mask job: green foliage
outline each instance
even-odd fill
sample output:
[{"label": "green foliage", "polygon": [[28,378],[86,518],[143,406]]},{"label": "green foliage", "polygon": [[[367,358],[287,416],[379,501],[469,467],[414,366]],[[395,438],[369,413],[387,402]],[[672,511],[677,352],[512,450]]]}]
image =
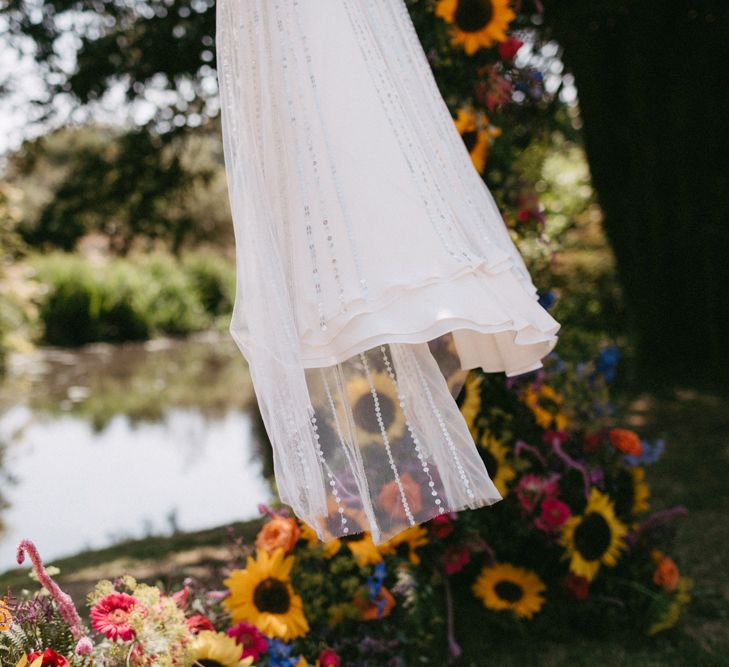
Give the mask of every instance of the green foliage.
[{"label": "green foliage", "polygon": [[101,235],[111,251],[124,255],[135,247],[149,247],[156,243],[164,245],[177,254],[185,244],[213,237],[222,244],[230,237],[228,207],[216,205],[224,198],[225,179],[219,141],[202,132],[193,137],[164,139],[140,131],[125,134],[105,128],[90,126],[79,129],[57,131],[27,143],[10,159],[7,178],[24,194],[19,205],[23,213],[19,229],[27,243],[39,248],[74,249],[83,237],[90,234]]},{"label": "green foliage", "polygon": [[189,277],[205,310],[210,314],[225,315],[232,312],[235,296],[235,270],[232,263],[213,251],[205,252],[188,253],[182,257],[182,265],[184,270]]},{"label": "green foliage", "polygon": [[39,317],[44,327],[43,341],[50,344],[74,346],[97,341],[114,342],[145,339],[158,334],[181,335],[208,328],[229,306],[230,267],[219,261],[216,270],[210,269],[211,261],[204,256],[190,256],[187,261],[190,268],[163,254],[142,255],[129,259],[115,259],[95,264],[78,256],[55,253],[46,256],[33,258],[32,263],[36,270],[36,280],[44,287],[38,299]]}]

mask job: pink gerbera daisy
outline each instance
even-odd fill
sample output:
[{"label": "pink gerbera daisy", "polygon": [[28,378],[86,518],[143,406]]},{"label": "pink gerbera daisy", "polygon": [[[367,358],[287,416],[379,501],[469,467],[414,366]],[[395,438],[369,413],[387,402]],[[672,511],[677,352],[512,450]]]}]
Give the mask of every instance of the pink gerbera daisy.
[{"label": "pink gerbera daisy", "polygon": [[227,635],[235,639],[236,643],[241,645],[242,651],[241,659],[252,657],[254,661],[257,661],[261,655],[267,651],[268,644],[264,636],[256,626],[245,622],[240,622],[227,630]]},{"label": "pink gerbera daisy", "polygon": [[103,634],[109,639],[127,641],[132,640],[135,631],[130,626],[128,622],[129,615],[139,603],[135,597],[125,593],[112,593],[103,597],[92,607],[90,612],[91,624],[94,630]]}]

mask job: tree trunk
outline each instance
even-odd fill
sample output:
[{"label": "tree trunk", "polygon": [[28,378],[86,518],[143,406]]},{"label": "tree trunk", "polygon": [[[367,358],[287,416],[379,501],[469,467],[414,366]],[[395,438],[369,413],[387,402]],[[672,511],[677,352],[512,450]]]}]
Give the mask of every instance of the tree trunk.
[{"label": "tree trunk", "polygon": [[579,96],[585,145],[592,176],[605,216],[605,229],[614,251],[629,316],[628,329],[634,334],[639,372],[647,379],[685,384],[709,383],[722,387],[729,386],[729,261],[729,12],[727,1],[641,0],[553,0],[546,4],[545,22],[563,48],[565,64],[574,75]]}]

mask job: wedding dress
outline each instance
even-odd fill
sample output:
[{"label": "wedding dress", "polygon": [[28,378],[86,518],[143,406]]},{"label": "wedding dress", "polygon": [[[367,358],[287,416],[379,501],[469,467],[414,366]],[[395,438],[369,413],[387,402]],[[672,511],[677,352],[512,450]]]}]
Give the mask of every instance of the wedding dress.
[{"label": "wedding dress", "polygon": [[280,498],[325,541],[341,537],[359,538],[368,530],[376,544],[442,513],[491,504],[502,498],[490,479],[455,400],[471,367],[514,375],[537,369],[556,342],[557,322],[538,304],[535,289],[490,193],[474,167],[436,85],[403,0],[218,0],[216,38],[225,162],[236,241],[237,292],[230,330],[248,363],[264,423],[273,447],[275,480]]}]

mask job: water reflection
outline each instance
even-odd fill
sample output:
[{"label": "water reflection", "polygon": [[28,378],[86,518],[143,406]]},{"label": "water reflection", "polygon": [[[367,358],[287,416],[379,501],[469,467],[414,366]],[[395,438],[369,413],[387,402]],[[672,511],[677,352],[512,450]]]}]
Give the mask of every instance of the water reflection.
[{"label": "water reflection", "polygon": [[256,516],[257,503],[270,499],[271,491],[265,480],[262,460],[251,437],[252,419],[247,410],[253,395],[243,360],[226,335],[184,341],[162,341],[120,346],[93,346],[80,351],[43,351],[13,360],[8,377],[0,389],[0,442],[6,443],[5,468],[15,483],[2,485],[2,492],[10,506],[3,511],[5,529],[0,538],[0,572],[14,564],[14,546],[22,536],[34,539],[48,559],[87,548],[105,546],[122,538],[164,533],[176,528],[189,531]]}]

